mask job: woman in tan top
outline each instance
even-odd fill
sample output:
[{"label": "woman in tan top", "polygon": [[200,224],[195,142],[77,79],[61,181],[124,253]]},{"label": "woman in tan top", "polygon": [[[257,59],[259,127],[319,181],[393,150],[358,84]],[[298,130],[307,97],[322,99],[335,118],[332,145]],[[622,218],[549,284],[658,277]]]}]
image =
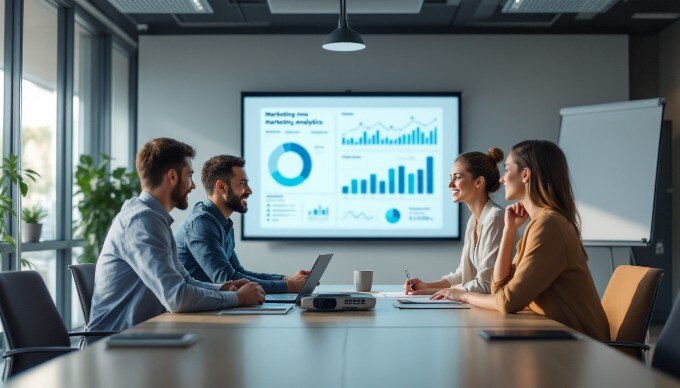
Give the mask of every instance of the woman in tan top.
[{"label": "woman in tan top", "polygon": [[499,248],[503,229],[503,209],[490,199],[490,194],[500,189],[498,164],[503,160],[503,152],[497,148],[490,148],[487,154],[480,152],[469,152],[459,155],[452,168],[450,186],[453,202],[466,204],[472,214],[468,221],[464,239],[464,244],[460,263],[455,273],[451,273],[436,281],[425,282],[417,278],[405,283],[404,292],[410,294],[433,294],[444,288],[454,287],[465,290],[489,294],[491,290],[491,278]]},{"label": "woman in tan top", "polygon": [[[524,141],[514,146],[506,160],[505,173],[501,180],[505,187],[506,199],[519,201],[505,210],[505,224],[501,245],[493,273],[492,296],[452,289],[440,290],[432,299],[446,298],[505,313],[514,313],[527,308],[599,340],[610,340],[608,323],[587,265],[587,257],[581,241],[576,209],[566,159],[563,152],[554,143],[546,141]],[[512,246],[517,229],[531,218],[517,247],[517,254],[511,263]]]}]

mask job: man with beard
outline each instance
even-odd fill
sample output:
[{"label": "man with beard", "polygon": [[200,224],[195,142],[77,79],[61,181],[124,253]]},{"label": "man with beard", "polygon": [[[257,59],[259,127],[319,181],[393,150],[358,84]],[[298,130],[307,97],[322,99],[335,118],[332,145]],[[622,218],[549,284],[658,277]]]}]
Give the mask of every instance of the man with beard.
[{"label": "man with beard", "polygon": [[241,305],[250,305],[264,302],[264,292],[259,284],[244,280],[216,283],[199,281],[191,277],[178,260],[176,247],[170,226],[174,219],[168,213],[174,208],[184,209],[188,208],[187,195],[194,189],[192,159],[196,155],[192,147],[172,139],[160,138],[147,142],[139,152],[136,159],[136,167],[142,183],[142,193],[126,202],[112,222],[97,263],[94,290],[88,330],[97,331],[122,330],[165,312],[184,312],[221,309]]},{"label": "man with beard", "polygon": [[245,279],[260,283],[267,293],[296,293],[300,291],[310,271],[301,270],[289,277],[273,274],[250,272],[242,266],[236,254],[233,223],[230,218],[233,212],[242,213],[247,212],[247,199],[252,194],[244,168],[245,162],[242,158],[228,155],[220,155],[209,159],[202,168],[201,179],[208,196],[207,200],[197,203],[175,234],[177,245],[179,260],[194,278],[207,282],[224,282]]}]

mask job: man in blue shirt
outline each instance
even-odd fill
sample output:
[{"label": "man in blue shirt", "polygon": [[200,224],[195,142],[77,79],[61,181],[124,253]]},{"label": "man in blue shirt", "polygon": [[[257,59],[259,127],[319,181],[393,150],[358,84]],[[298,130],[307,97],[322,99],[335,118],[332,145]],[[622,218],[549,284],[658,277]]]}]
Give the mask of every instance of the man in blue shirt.
[{"label": "man in blue shirt", "polygon": [[242,213],[247,212],[247,200],[252,193],[244,167],[245,162],[242,158],[226,155],[220,155],[209,159],[202,168],[201,179],[209,198],[196,204],[175,234],[177,245],[179,260],[194,278],[207,282],[225,282],[230,280],[245,279],[260,283],[267,293],[298,293],[310,272],[301,270],[291,277],[280,275],[252,272],[245,269],[241,264],[236,254],[233,223],[229,217],[235,212]]},{"label": "man in blue shirt", "polygon": [[172,139],[160,138],[150,141],[141,148],[136,159],[136,167],[142,183],[142,194],[125,202],[119,213],[114,219],[107,235],[97,263],[94,290],[88,330],[99,331],[122,330],[166,312],[183,312],[220,309],[240,305],[250,305],[264,302],[264,292],[259,284],[245,281],[213,283],[200,281],[191,277],[178,260],[176,246],[170,226],[174,219],[168,213],[174,208],[184,209],[188,207],[187,196],[195,187],[192,176],[193,172],[191,160],[196,153],[190,146]]}]

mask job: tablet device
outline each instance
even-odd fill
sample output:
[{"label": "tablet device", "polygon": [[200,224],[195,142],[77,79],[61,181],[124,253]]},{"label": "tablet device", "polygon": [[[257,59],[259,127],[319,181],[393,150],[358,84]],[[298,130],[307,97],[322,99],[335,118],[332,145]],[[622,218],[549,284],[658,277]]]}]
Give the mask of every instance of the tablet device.
[{"label": "tablet device", "polygon": [[181,347],[188,346],[197,341],[198,337],[196,334],[188,333],[122,333],[120,334],[115,334],[107,339],[107,346],[112,347]]},{"label": "tablet device", "polygon": [[574,340],[578,338],[575,335],[567,331],[561,330],[550,330],[518,329],[496,329],[494,330],[480,330],[479,335],[486,340]]}]

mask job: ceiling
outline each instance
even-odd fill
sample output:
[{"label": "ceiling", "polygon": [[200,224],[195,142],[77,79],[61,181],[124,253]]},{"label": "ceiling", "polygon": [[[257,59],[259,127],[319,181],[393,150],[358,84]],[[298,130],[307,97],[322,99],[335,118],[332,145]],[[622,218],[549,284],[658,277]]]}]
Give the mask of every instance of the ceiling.
[{"label": "ceiling", "polygon": [[[680,0],[617,0],[603,13],[504,13],[503,8],[507,0],[414,0],[423,3],[419,13],[394,13],[388,8],[382,13],[351,13],[349,17],[352,27],[362,34],[385,34],[470,33],[611,34],[647,35],[657,33],[675,21],[680,13]],[[307,34],[328,33],[336,27],[338,15],[325,13],[272,13],[267,0],[206,0],[213,12],[200,14],[122,14],[107,0],[88,0],[116,20],[123,20],[126,24],[135,25],[139,34],[183,34],[286,33]],[[389,1],[401,2],[396,0],[372,0],[389,7]],[[654,18],[639,19],[636,14]],[[286,0],[270,0],[284,3]]]}]

